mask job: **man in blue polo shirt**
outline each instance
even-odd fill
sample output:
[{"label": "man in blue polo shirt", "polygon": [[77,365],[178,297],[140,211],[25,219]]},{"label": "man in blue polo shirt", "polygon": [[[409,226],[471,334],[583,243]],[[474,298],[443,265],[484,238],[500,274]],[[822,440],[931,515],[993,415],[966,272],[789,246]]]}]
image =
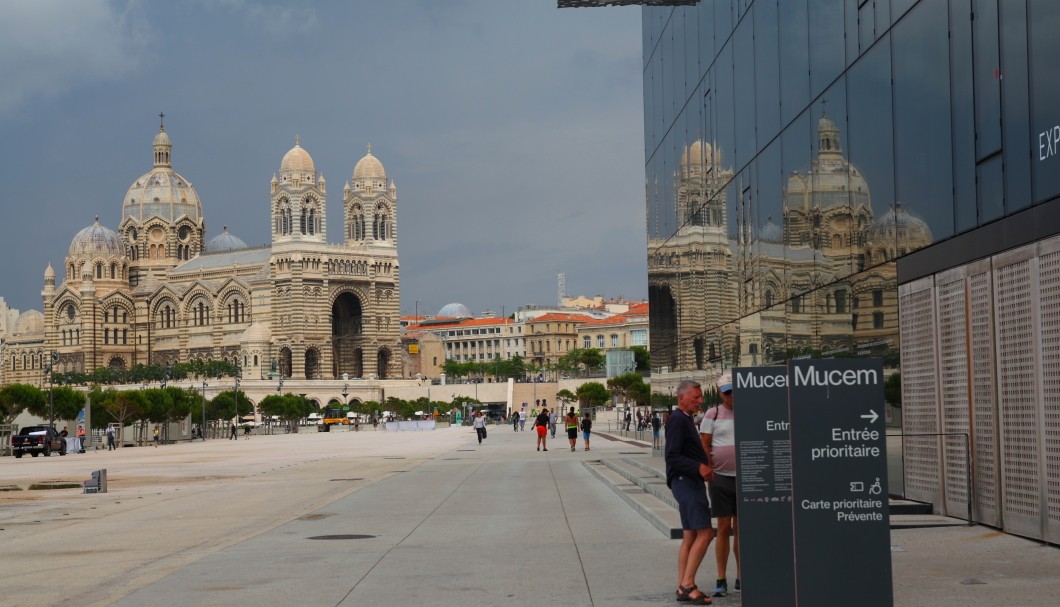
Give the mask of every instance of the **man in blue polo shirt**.
[{"label": "man in blue polo shirt", "polygon": [[696,587],[695,575],[710,543],[715,536],[711,521],[711,515],[705,483],[713,479],[714,473],[709,464],[693,418],[702,404],[702,389],[698,383],[690,380],[681,380],[677,390],[677,408],[670,416],[666,426],[666,439],[665,456],[667,485],[678,503],[683,535],[678,557],[679,584],[676,592],[677,600],[698,605],[711,604],[711,598]]}]

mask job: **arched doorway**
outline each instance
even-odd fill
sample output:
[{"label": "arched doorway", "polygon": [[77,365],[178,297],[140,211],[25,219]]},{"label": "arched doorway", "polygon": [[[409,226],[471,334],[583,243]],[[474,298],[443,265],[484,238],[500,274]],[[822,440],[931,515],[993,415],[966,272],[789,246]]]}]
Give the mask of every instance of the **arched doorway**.
[{"label": "arched doorway", "polygon": [[388,369],[391,356],[390,352],[388,348],[381,348],[377,354],[377,375],[379,379],[386,379],[388,376]]},{"label": "arched doorway", "polygon": [[292,353],[289,347],[282,347],[279,352],[279,372],[281,377],[286,378],[290,378],[292,374]]},{"label": "arched doorway", "polygon": [[126,367],[125,362],[122,358],[115,356],[109,361],[108,366],[112,371],[124,371]]},{"label": "arched doorway", "polygon": [[351,370],[352,368],[351,376],[357,378],[362,378],[364,374],[363,365],[363,350],[360,348],[356,348],[353,353]]},{"label": "arched doorway", "polygon": [[305,371],[307,379],[320,379],[319,374],[319,361],[320,357],[319,352],[316,348],[308,348],[305,353]]},{"label": "arched doorway", "polygon": [[341,294],[335,301],[332,307],[333,376],[338,378],[343,373],[348,373],[353,377],[362,377],[360,361],[356,355],[362,335],[363,312],[360,301],[354,294],[347,292]]}]

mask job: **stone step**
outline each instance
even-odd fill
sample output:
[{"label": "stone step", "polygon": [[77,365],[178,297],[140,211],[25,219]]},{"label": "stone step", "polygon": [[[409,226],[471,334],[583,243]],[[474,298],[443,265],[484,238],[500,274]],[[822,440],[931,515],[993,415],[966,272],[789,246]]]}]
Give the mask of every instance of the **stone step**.
[{"label": "stone step", "polygon": [[[588,460],[582,462],[588,471],[599,479],[654,526],[671,539],[680,539],[682,535],[679,515],[674,506],[660,499],[655,494],[644,489],[640,484],[631,481],[624,475],[616,471],[602,460]],[[662,486],[665,490],[665,481]]]}]

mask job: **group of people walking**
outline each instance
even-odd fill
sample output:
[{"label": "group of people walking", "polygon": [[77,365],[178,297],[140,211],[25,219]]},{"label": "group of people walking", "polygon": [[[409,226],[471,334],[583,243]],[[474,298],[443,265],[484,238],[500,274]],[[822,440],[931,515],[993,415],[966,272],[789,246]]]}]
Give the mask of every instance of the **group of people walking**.
[{"label": "group of people walking", "polygon": [[[728,594],[727,568],[731,548],[736,564],[734,590],[740,590],[739,538],[736,501],[736,477],[732,387],[731,373],[725,372],[717,382],[722,401],[721,405],[705,412],[697,428],[695,418],[702,404],[702,389],[696,381],[684,380],[677,387],[677,408],[667,419],[665,456],[667,484],[678,503],[683,535],[678,555],[678,584],[676,592],[677,601],[701,605],[711,604],[713,597],[724,597]],[[698,588],[695,580],[696,574],[710,544],[717,537],[716,551],[717,577],[713,590],[708,593]],[[712,526],[712,514],[718,521],[717,533]]]}]

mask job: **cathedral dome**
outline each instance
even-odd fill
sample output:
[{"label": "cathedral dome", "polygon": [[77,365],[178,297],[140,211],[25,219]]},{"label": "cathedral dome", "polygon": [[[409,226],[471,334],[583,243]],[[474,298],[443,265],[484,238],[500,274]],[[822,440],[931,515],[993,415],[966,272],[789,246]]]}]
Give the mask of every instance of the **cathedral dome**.
[{"label": "cathedral dome", "polygon": [[13,332],[13,336],[20,336],[44,332],[44,316],[40,311],[34,310],[29,310],[19,315]]},{"label": "cathedral dome", "polygon": [[255,323],[245,330],[240,337],[240,343],[265,343],[271,341],[271,330],[263,324],[259,323]]},{"label": "cathedral dome", "polygon": [[694,166],[704,164],[711,164],[713,160],[713,151],[711,145],[700,140],[696,140],[686,148],[681,160],[682,164],[686,166],[690,165]]},{"label": "cathedral dome", "polygon": [[436,316],[440,317],[463,318],[472,318],[473,316],[469,309],[461,303],[450,303],[443,307]]},{"label": "cathedral dome", "polygon": [[159,217],[168,222],[174,222],[185,215],[196,222],[202,217],[200,200],[192,184],[172,169],[170,157],[172,144],[168,135],[163,129],[155,135],[152,145],[154,152],[153,169],[136,180],[129,188],[123,202],[122,222],[130,218],[141,224],[153,217]]},{"label": "cathedral dome", "polygon": [[206,252],[209,253],[228,251],[247,248],[246,242],[236,236],[229,233],[225,225],[223,233],[216,236],[209,240],[206,245]]},{"label": "cathedral dome", "polygon": [[760,229],[760,240],[768,242],[781,243],[783,242],[783,232],[781,227],[773,222],[771,215],[767,220],[767,224]]},{"label": "cathedral dome", "polygon": [[71,243],[69,250],[69,256],[94,258],[99,257],[124,256],[125,248],[119,235],[114,231],[100,224],[97,217],[94,224],[83,229],[76,234]]},{"label": "cathedral dome", "polygon": [[897,244],[906,250],[914,250],[931,244],[933,240],[931,232],[927,223],[902,207],[901,202],[897,204],[875,220],[871,226],[868,235],[869,244],[880,246],[888,246]]},{"label": "cathedral dome", "polygon": [[281,161],[280,169],[280,173],[297,173],[313,175],[316,171],[314,162],[308,152],[300,146],[300,138],[296,138],[296,145],[286,153]]},{"label": "cathedral dome", "polygon": [[371,152],[371,145],[369,145],[367,153],[356,165],[354,169],[353,176],[353,180],[366,179],[375,179],[386,180],[385,169],[381,163]]}]

